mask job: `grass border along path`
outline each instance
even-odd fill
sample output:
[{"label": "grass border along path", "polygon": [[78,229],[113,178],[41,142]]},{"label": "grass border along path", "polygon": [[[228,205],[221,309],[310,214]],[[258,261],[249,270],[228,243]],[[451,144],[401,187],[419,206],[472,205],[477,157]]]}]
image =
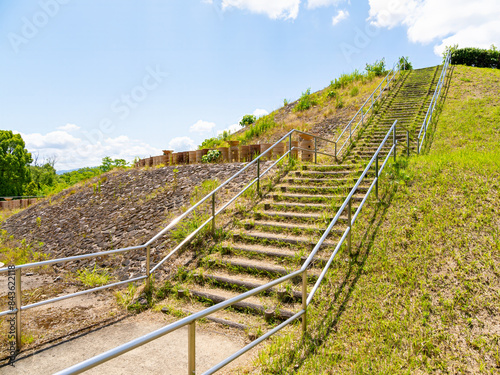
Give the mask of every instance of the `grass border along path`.
[{"label": "grass border along path", "polygon": [[300,328],[296,326],[271,340],[259,356],[252,371],[267,374],[428,374],[500,374],[500,70],[455,66],[448,93],[427,154],[412,157],[389,169],[384,179],[384,194],[380,203],[372,202],[353,229],[358,252],[339,257],[321,291],[321,295],[308,314],[308,335],[301,339]]}]

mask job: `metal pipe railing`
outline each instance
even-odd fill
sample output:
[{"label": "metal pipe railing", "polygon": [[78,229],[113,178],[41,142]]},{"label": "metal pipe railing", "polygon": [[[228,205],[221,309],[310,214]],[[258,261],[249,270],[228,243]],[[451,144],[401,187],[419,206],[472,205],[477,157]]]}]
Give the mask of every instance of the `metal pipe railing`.
[{"label": "metal pipe railing", "polygon": [[442,69],[438,83],[435,90],[430,104],[423,122],[417,137],[417,153],[420,153],[427,133],[428,126],[432,121],[432,117],[434,113],[435,107],[439,99],[442,87],[443,87],[448,68],[450,64],[451,60],[451,52],[449,52],[445,59],[445,62]]},{"label": "metal pipe railing", "polygon": [[[307,309],[319,287],[336,255],[346,239],[352,232],[352,227],[373,188],[378,181],[381,172],[392,154],[396,155],[397,140],[395,138],[397,120],[395,121],[360,176],[320,239],[308,257],[299,269],[277,279],[191,315],[148,334],[61,371],[55,375],[61,375],[78,374],[90,369],[165,335],[187,325],[189,326],[188,335],[188,374],[195,374],[195,338],[194,329],[196,321],[234,304],[296,277],[302,274],[302,309],[284,322],[259,338],[205,372],[204,375],[212,374],[277,332],[297,319],[302,316],[302,331],[305,332],[307,327]],[[311,292],[307,294],[307,269],[311,264],[315,255],[326,239],[347,206],[350,212],[352,198],[374,163],[378,166],[378,157],[392,132],[393,143],[380,170],[377,169],[375,178],[353,217],[349,219],[348,227],[344,232],[331,256],[322,271]]]},{"label": "metal pipe railing", "polygon": [[[282,137],[264,152],[237,172],[183,213],[170,222],[167,226],[142,245],[101,252],[61,258],[14,266],[16,287],[20,292],[16,294],[16,308],[0,312],[0,317],[11,314],[16,314],[16,346],[19,351],[21,347],[21,311],[43,305],[57,302],[69,298],[122,285],[128,283],[146,279],[146,285],[150,286],[152,274],[205,228],[208,224],[212,223],[212,232],[215,232],[216,225],[215,218],[246,191],[256,183],[260,191],[260,179],[266,175],[288,155],[290,160],[293,152],[299,150],[315,153],[314,159],[317,163],[317,153],[335,158],[333,155],[318,150],[318,141],[323,141],[337,145],[334,141],[302,131],[293,129]],[[22,306],[21,296],[22,286],[21,270],[31,268],[48,266],[57,263],[64,263],[100,257],[142,249],[146,249],[146,275],[139,277],[133,278],[118,282],[42,301],[26,306]],[[178,244],[151,269],[151,245],[177,225],[192,212],[210,199],[212,204],[212,215]],[[251,180],[243,189],[217,210],[215,209],[216,194],[236,178],[254,165],[257,165],[257,177]],[[273,149],[287,138],[289,144],[288,151],[264,171],[260,171],[261,160],[265,157],[269,157]],[[295,133],[313,137],[315,144],[314,151],[292,146],[292,137]],[[9,267],[0,268],[0,274],[12,271]]]},{"label": "metal pipe railing", "polygon": [[[340,145],[341,139],[345,138],[342,143],[339,149],[336,148],[335,153],[336,157],[340,156],[342,150],[347,146],[352,143],[352,138],[358,128],[359,125],[364,123],[366,114],[371,110],[373,111],[374,106],[377,101],[388,86],[390,87],[390,84],[394,79],[396,75],[399,71],[399,64],[392,68],[377,87],[363,104],[339,135],[336,141]],[[356,124],[354,128],[352,128],[353,124],[357,117],[361,117],[359,121]],[[370,101],[370,106],[365,111],[365,108]],[[375,99],[375,97],[378,90],[378,94]],[[349,132],[347,136],[347,129]]]}]

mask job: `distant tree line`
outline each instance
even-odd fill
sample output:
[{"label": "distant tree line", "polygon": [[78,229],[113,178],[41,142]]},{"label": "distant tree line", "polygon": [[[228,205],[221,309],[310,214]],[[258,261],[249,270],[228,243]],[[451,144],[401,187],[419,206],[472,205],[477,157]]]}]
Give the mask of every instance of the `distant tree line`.
[{"label": "distant tree line", "polygon": [[128,166],[127,162],[123,159],[113,159],[108,156],[102,159],[102,165],[95,167],[88,167],[58,175],[54,167],[56,160],[55,156],[40,162],[37,155],[32,155],[25,147],[25,143],[20,134],[15,134],[11,131],[4,130],[0,130],[0,196],[29,196],[46,195],[60,191],[79,182],[99,175],[115,168],[123,168]]}]

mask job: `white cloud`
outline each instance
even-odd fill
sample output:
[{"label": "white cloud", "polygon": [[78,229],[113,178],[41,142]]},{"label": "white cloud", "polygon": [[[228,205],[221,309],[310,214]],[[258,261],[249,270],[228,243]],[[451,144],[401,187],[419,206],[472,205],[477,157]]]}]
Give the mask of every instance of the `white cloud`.
[{"label": "white cloud", "polygon": [[300,0],[222,0],[222,11],[232,7],[240,9],[248,10],[253,13],[264,14],[273,19],[296,19],[298,15]]},{"label": "white cloud", "polygon": [[202,133],[206,133],[211,131],[216,125],[215,123],[201,120],[199,120],[189,128],[190,132]]},{"label": "white cloud", "polygon": [[308,0],[307,7],[308,9],[312,9],[320,7],[328,6],[337,5],[345,1],[343,0]]},{"label": "white cloud", "polygon": [[72,124],[68,123],[67,125],[61,126],[57,128],[59,130],[71,132],[69,131],[75,131],[80,129],[80,127],[74,124]]},{"label": "white cloud", "polygon": [[197,147],[195,143],[190,137],[184,136],[182,137],[177,137],[172,139],[169,143],[169,149],[173,149],[175,152],[184,151],[191,151],[196,150]]},{"label": "white cloud", "polygon": [[446,45],[457,44],[461,47],[469,47],[469,46],[486,48],[493,44],[499,45],[500,39],[500,3],[496,0],[442,0],[438,1],[430,0],[369,0],[370,7],[369,19],[375,26],[391,28],[400,25],[406,25],[408,38],[411,42],[427,44],[432,42],[436,43],[434,50],[437,55],[441,54]]},{"label": "white cloud", "polygon": [[107,137],[96,139],[81,131],[76,134],[69,134],[68,130],[74,132],[80,129],[77,125],[67,126],[68,131],[59,130],[53,131],[45,134],[35,133],[26,134],[20,133],[24,140],[28,151],[39,155],[39,160],[42,161],[50,157],[55,157],[56,161],[55,166],[57,170],[66,170],[100,165],[103,157],[108,156],[114,159],[124,159],[130,162],[137,156],[144,157],[161,154],[161,150],[155,148],[140,140],[135,140],[123,135],[115,138]]},{"label": "white cloud", "polygon": [[349,12],[345,10],[339,10],[336,16],[333,16],[332,21],[332,25],[334,25],[334,26],[343,20],[347,19],[349,16]]},{"label": "white cloud", "polygon": [[231,125],[225,129],[217,131],[217,136],[221,134],[225,131],[227,131],[232,134],[241,129],[242,129],[242,126],[238,123]]},{"label": "white cloud", "polygon": [[256,109],[253,113],[253,115],[257,117],[258,118],[269,114],[269,112],[267,110],[263,109]]}]

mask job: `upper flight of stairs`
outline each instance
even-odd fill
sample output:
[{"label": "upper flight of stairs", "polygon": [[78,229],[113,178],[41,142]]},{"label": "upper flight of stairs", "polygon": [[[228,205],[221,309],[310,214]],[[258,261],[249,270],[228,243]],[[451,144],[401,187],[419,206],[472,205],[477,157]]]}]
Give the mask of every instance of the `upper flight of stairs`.
[{"label": "upper flight of stairs", "polygon": [[[330,165],[305,164],[290,172],[232,229],[229,239],[218,245],[194,267],[177,280],[178,302],[183,310],[192,312],[203,309],[206,305],[220,302],[273,280],[299,268],[314,247],[362,172],[363,164],[372,156],[394,121],[398,120],[397,137],[400,142],[399,152],[406,152],[406,130],[410,130],[410,137],[413,141],[410,148],[414,150],[416,146],[416,137],[429,105],[441,71],[441,66],[405,72],[399,81],[387,94],[377,112],[359,133],[359,138],[342,162]],[[271,325],[290,316],[301,308],[300,279],[283,287],[274,288],[259,296],[254,296],[214,315],[241,327]],[[317,255],[308,273],[310,289],[347,225],[347,214],[345,211]],[[353,196],[352,209],[355,212],[374,177],[368,175]],[[349,257],[341,252],[337,257]],[[393,145],[390,141],[386,151]]]}]

